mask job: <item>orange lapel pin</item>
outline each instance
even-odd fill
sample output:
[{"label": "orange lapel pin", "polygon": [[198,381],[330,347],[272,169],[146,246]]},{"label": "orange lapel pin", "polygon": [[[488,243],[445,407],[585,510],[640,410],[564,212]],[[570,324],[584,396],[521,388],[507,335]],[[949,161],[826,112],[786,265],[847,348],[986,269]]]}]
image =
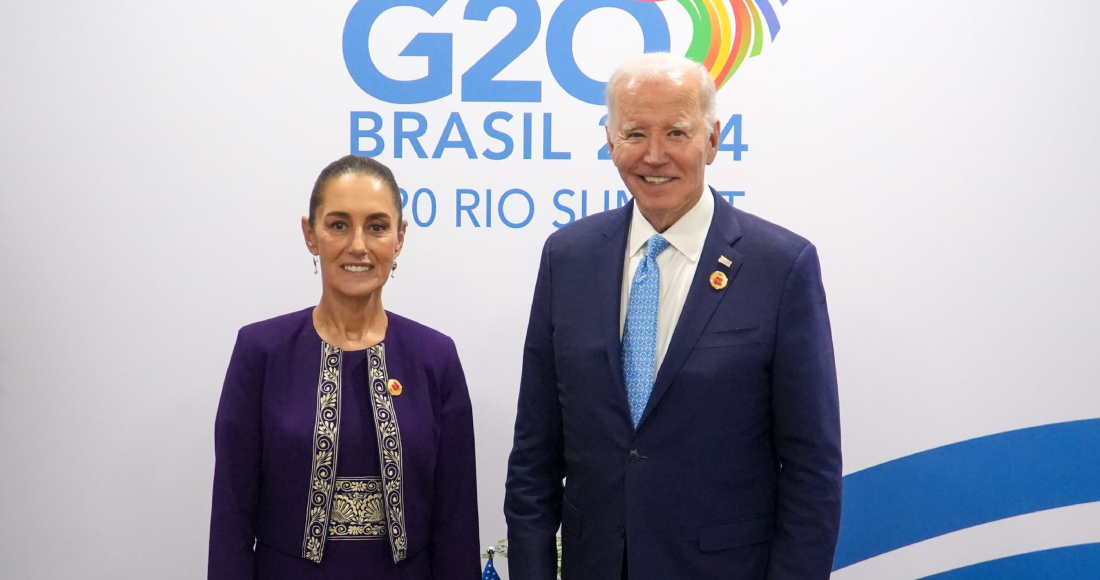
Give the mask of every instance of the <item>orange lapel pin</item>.
[{"label": "orange lapel pin", "polygon": [[709,276],[711,287],[717,290],[722,290],[726,288],[728,284],[728,278],[724,272],[716,271]]}]

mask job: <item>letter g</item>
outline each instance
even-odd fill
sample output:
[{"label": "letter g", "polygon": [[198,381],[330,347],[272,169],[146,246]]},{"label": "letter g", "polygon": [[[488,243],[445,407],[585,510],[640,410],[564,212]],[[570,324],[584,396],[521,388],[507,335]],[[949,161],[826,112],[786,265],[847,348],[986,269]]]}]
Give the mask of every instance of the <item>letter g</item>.
[{"label": "letter g", "polygon": [[355,83],[366,93],[385,102],[400,104],[424,103],[445,97],[452,93],[453,59],[453,39],[451,33],[421,33],[416,35],[399,55],[428,57],[428,74],[420,79],[405,81],[392,79],[382,74],[375,65],[369,51],[369,39],[372,27],[382,13],[394,7],[416,7],[434,16],[448,0],[358,0],[349,13],[344,29],[343,40],[343,52],[347,69]]}]

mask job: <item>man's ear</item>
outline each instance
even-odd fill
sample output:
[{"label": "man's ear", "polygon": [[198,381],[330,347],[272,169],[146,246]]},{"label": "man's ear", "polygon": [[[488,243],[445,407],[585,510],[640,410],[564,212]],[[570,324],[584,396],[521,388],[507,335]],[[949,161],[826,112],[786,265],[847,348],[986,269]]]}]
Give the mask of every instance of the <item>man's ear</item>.
[{"label": "man's ear", "polygon": [[719,144],[721,136],[721,124],[719,121],[715,121],[712,131],[709,136],[709,142],[710,148],[707,160],[707,165],[713,163],[719,149]]}]

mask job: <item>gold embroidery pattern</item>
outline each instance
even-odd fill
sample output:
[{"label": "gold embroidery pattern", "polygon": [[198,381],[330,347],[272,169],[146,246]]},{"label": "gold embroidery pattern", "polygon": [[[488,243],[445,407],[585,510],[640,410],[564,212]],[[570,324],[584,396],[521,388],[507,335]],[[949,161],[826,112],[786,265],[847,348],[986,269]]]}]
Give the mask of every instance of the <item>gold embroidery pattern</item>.
[{"label": "gold embroidery pattern", "polygon": [[392,400],[387,387],[389,378],[386,366],[384,344],[378,344],[369,350],[370,388],[376,432],[378,438],[386,515],[389,526],[389,534],[394,562],[400,562],[406,557],[407,539],[405,528],[402,477],[402,450],[400,434]]},{"label": "gold embroidery pattern", "polygon": [[313,443],[314,451],[307,517],[302,557],[317,563],[321,562],[334,487],[338,449],[342,360],[343,351],[322,341],[322,356],[317,395],[317,405]]},{"label": "gold embroidery pattern", "polygon": [[328,534],[328,540],[382,539],[388,537],[383,495],[383,485],[380,477],[369,477],[365,478],[338,478],[336,482]]}]

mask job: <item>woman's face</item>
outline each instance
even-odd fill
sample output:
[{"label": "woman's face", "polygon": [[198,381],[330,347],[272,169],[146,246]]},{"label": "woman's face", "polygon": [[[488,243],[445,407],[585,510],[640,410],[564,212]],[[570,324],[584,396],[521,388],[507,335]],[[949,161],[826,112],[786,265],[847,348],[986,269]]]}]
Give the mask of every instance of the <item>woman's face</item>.
[{"label": "woman's face", "polygon": [[351,298],[365,298],[380,290],[389,276],[395,260],[400,253],[407,224],[399,221],[392,193],[384,181],[370,176],[347,174],[330,179],[322,191],[322,205],[317,209],[314,226],[310,227],[308,218],[303,218],[303,229],[308,247],[319,259],[325,291]]}]

